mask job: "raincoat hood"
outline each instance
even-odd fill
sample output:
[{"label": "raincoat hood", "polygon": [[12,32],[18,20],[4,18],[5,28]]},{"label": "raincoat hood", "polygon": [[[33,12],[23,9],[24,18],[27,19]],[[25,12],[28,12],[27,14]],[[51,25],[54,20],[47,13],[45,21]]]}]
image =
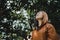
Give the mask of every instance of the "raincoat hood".
[{"label": "raincoat hood", "polygon": [[43,24],[47,23],[48,21],[48,16],[46,12],[44,11],[40,11],[36,14],[41,16],[38,17],[42,18]]}]

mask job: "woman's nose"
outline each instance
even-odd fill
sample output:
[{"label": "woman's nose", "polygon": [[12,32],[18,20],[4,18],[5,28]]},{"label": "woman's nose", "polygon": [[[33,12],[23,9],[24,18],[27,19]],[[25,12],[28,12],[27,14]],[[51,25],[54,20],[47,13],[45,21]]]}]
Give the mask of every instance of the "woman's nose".
[{"label": "woman's nose", "polygon": [[36,19],[40,17],[38,16],[36,16]]}]

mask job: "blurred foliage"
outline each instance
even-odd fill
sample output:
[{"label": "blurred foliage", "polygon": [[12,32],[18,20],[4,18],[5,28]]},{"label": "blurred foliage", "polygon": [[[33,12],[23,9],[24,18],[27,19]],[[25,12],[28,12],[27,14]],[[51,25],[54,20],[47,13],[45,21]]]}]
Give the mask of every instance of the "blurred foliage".
[{"label": "blurred foliage", "polygon": [[55,27],[58,33],[60,33],[59,27],[60,25],[59,26],[60,22],[60,0],[0,0],[0,32],[1,36],[0,39],[4,39],[8,40],[6,39],[13,40],[11,39],[19,40],[23,40],[25,37],[25,40],[27,36],[32,30],[32,28],[35,24],[34,25],[35,21],[35,16],[38,11],[42,10],[46,11],[49,17],[49,19],[51,22]]}]

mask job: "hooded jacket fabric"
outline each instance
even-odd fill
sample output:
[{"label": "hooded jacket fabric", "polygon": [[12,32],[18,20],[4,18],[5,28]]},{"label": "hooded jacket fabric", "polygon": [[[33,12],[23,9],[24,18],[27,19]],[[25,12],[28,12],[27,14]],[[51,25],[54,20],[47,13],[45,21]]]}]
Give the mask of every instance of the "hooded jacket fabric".
[{"label": "hooded jacket fabric", "polygon": [[52,24],[48,22],[48,16],[46,12],[42,11],[41,11],[43,15],[44,19],[43,17],[43,23],[41,27],[40,26],[39,30],[36,30],[36,29],[32,31],[32,35],[31,40],[58,40],[57,34],[55,29],[53,25]]}]

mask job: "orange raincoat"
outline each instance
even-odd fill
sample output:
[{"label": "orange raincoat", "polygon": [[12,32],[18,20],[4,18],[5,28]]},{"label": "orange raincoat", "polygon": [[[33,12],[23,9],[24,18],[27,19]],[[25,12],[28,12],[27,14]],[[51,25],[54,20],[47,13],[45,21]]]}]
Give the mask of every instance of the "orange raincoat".
[{"label": "orange raincoat", "polygon": [[42,10],[43,14],[44,18],[43,17],[44,20],[42,25],[44,26],[41,26],[39,30],[36,30],[36,29],[32,31],[32,35],[31,40],[58,40],[57,34],[55,29],[53,25],[50,23],[46,21],[48,21],[48,17],[46,13],[43,11]]}]

